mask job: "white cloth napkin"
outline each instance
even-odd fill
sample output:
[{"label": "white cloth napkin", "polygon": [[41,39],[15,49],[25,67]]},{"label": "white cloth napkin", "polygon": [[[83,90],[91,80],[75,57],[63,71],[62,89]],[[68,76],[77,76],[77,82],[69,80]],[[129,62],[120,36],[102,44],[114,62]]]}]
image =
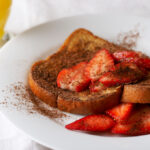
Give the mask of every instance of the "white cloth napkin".
[{"label": "white cloth napkin", "polygon": [[[150,17],[150,1],[148,0],[92,0],[13,0],[12,8],[10,16],[6,26],[6,31],[13,33],[18,34],[31,27],[47,21],[57,19],[62,17],[71,16],[79,14],[92,13],[100,13],[102,14],[106,12],[122,12],[137,15],[148,17]],[[48,150],[48,148],[46,148],[34,142],[29,138],[25,135],[21,133],[1,114],[0,115],[0,150]]]},{"label": "white cloth napkin", "polygon": [[136,15],[149,16],[150,16],[150,1],[148,0],[97,0],[13,0],[12,9],[6,28],[7,31],[10,31],[15,33],[19,33],[38,24],[49,21],[50,20],[57,19],[63,17],[76,15],[80,14],[91,13],[100,13],[102,14],[106,12],[118,12],[118,13],[122,12]]}]

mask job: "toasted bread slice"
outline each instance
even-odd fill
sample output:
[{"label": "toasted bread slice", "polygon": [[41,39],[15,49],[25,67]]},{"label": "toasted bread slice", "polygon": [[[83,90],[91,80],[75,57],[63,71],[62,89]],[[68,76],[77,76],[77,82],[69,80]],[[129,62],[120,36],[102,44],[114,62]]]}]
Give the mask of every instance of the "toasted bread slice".
[{"label": "toasted bread slice", "polygon": [[136,84],[126,85],[124,87],[122,96],[121,101],[123,102],[138,103],[150,103],[150,79],[146,79],[146,80],[140,82]]},{"label": "toasted bread slice", "polygon": [[118,104],[120,99],[121,93],[122,92],[121,87],[116,87],[110,88],[105,91],[94,94],[90,93],[90,91],[79,92],[79,93],[61,89],[57,87],[56,81],[58,73],[64,68],[71,67],[80,62],[85,61],[89,61],[98,50],[104,48],[108,49],[112,53],[117,50],[121,49],[125,50],[126,49],[116,45],[94,35],[90,32],[84,29],[78,29],[71,34],[66,40],[62,46],[58,51],[58,52],[52,55],[45,60],[37,62],[33,65],[30,71],[29,76],[29,83],[30,87],[34,94],[38,97],[43,101],[53,107],[58,107],[58,109],[68,112],[79,114],[89,114],[98,113],[110,108]]}]

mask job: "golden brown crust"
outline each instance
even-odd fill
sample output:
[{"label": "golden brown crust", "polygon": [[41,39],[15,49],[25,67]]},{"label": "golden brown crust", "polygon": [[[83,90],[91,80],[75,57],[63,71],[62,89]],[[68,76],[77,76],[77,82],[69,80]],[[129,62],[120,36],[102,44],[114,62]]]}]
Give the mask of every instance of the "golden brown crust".
[{"label": "golden brown crust", "polygon": [[103,111],[108,108],[112,107],[117,104],[119,103],[119,99],[121,92],[121,88],[115,92],[109,94],[103,98],[98,99],[94,100],[84,101],[80,100],[80,97],[75,100],[70,99],[70,100],[62,98],[61,95],[65,93],[64,92],[63,90],[58,88],[56,84],[56,80],[58,72],[63,68],[66,67],[70,67],[81,61],[89,61],[95,53],[96,52],[100,49],[104,48],[108,49],[111,53],[117,50],[124,49],[126,49],[109,42],[94,35],[90,32],[84,29],[79,29],[75,31],[65,40],[65,42],[60,48],[58,52],[48,57],[46,60],[38,62],[34,64],[33,65],[29,74],[29,79],[28,77],[30,87],[34,94],[43,101],[53,107],[57,107],[61,110],[73,113],[81,114],[85,114],[98,113]]},{"label": "golden brown crust", "polygon": [[134,84],[136,85],[125,85],[124,88],[121,100],[122,102],[137,103],[150,103],[150,87],[149,83],[148,85],[138,84]]},{"label": "golden brown crust", "polygon": [[60,110],[76,114],[84,114],[82,115],[91,114],[97,114],[102,112],[110,108],[111,108],[119,103],[122,90],[121,91],[121,87],[118,87],[116,90],[116,92],[106,95],[103,97],[98,98],[100,99],[88,100],[79,100],[81,101],[75,100],[71,100],[73,99],[68,100],[64,99],[59,96],[58,95],[57,106],[59,110],[60,108]]},{"label": "golden brown crust", "polygon": [[[88,34],[94,38],[95,42],[96,43],[101,42],[99,43],[100,47],[104,48],[109,49],[110,52],[114,52],[114,51],[122,49],[120,50],[128,50],[125,48],[110,42],[99,37],[95,35],[91,32],[83,28],[80,28],[76,30],[70,34],[63,44],[59,49],[59,51],[60,51],[66,48],[67,47],[69,51],[69,49],[73,50],[72,49],[71,47],[75,45],[74,44],[71,46],[70,42],[73,42],[75,41],[71,40],[74,38],[74,35],[80,34],[84,33],[82,34]],[[68,43],[70,44],[68,47]]]},{"label": "golden brown crust", "polygon": [[[57,107],[57,96],[56,96],[53,94],[49,92],[45,89],[41,87],[40,86],[33,78],[32,73],[32,71],[30,71],[29,74],[28,79],[29,85],[31,89],[34,94],[35,95],[40,99],[49,105],[53,107]],[[42,63],[42,61],[36,63],[32,66],[31,70],[35,70],[34,69],[34,67],[38,64]]]}]

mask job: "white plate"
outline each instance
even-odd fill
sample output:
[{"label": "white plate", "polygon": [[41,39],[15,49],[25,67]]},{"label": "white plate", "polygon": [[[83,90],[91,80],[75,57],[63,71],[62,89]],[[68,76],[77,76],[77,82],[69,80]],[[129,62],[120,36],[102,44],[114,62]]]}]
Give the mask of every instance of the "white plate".
[{"label": "white plate", "polygon": [[[90,30],[95,34],[111,41],[116,42],[116,36],[121,32],[125,32],[133,29],[137,26],[140,33],[140,38],[137,44],[137,49],[142,51],[150,55],[150,21],[143,18],[133,16],[115,15],[86,15],[82,16],[79,16],[67,18],[62,19],[47,23],[39,26],[27,31],[6,44],[3,48],[0,53],[0,91],[12,83],[20,81],[27,84],[27,74],[33,62],[52,54],[56,51],[59,46],[66,38],[71,32],[78,28],[84,27]],[[28,115],[22,111],[18,111],[14,108],[10,109],[5,107],[1,107],[2,113],[16,126],[27,134],[33,139],[38,142],[44,145],[55,149],[72,150],[82,149],[91,150],[91,149],[98,150],[98,149],[107,150],[113,149],[118,150],[134,150],[132,149],[140,150],[144,148],[144,150],[150,150],[150,145],[149,141],[150,139],[150,135],[130,137],[109,136],[105,135],[94,135],[85,133],[70,131],[65,129],[64,126],[58,124],[52,120],[44,117],[42,117],[38,114],[34,115]],[[4,98],[4,94],[0,92],[0,101],[2,102]],[[15,101],[16,100],[12,95],[11,100]]]}]

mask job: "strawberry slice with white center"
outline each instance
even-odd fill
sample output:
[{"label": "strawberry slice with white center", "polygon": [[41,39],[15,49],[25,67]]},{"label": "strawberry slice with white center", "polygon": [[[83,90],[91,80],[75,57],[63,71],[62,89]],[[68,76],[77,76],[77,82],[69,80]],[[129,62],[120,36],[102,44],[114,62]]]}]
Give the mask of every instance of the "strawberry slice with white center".
[{"label": "strawberry slice with white center", "polygon": [[60,71],[57,77],[57,86],[63,89],[67,89],[70,87],[68,86],[72,81],[72,77],[74,74],[75,73],[70,71],[72,70],[68,69],[62,69],[64,70]]},{"label": "strawberry slice with white center", "polygon": [[87,65],[86,70],[85,68],[85,73],[87,77],[94,81],[99,79],[100,76],[104,73],[109,71],[110,70],[114,67],[114,61],[112,56],[111,55],[108,50],[104,49],[101,50],[100,49],[90,61]]},{"label": "strawberry slice with white center", "polygon": [[118,85],[131,83],[139,80],[144,76],[144,73],[138,68],[136,64],[132,63],[123,62],[121,63],[120,63],[116,65],[114,70],[110,72],[105,73],[105,74],[100,77],[99,81],[106,86],[113,86]]},{"label": "strawberry slice with white center", "polygon": [[84,73],[85,72],[85,68],[87,64],[87,62],[82,62],[78,64],[77,65],[72,67],[73,68],[64,69],[59,73],[57,79],[57,83],[58,87],[62,88],[63,89],[67,89],[69,90],[78,92],[83,90],[89,85],[90,79],[87,78]]},{"label": "strawberry slice with white center", "polygon": [[110,109],[105,112],[117,121],[117,122],[121,122],[127,119],[132,111],[133,107],[133,104],[129,103],[122,103],[116,106],[111,109]]},{"label": "strawberry slice with white center", "polygon": [[90,79],[85,76],[85,68],[87,65],[87,63],[86,62],[82,62],[73,67],[71,69],[72,72],[75,72],[74,77],[73,75],[72,80],[70,84],[69,83],[69,88],[70,90],[79,92],[83,90],[89,85],[90,81]]}]

